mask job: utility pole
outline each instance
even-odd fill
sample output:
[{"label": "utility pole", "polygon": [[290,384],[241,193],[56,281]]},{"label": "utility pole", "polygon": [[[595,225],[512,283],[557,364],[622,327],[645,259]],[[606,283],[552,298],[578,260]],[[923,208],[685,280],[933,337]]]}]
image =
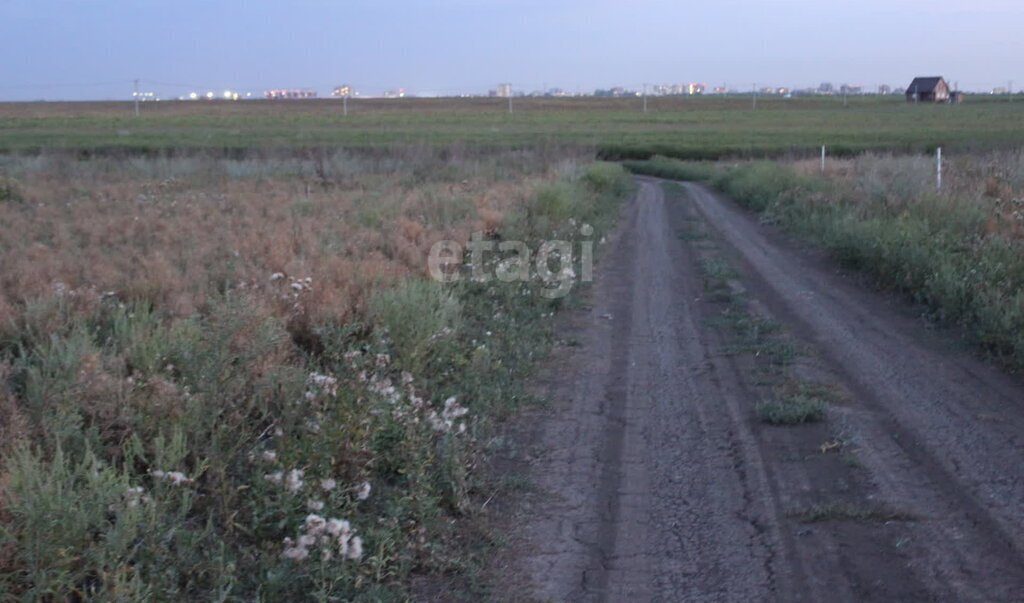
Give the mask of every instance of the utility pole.
[{"label": "utility pole", "polygon": [[343,115],[346,116],[348,115],[348,96],[347,94],[343,96]]},{"label": "utility pole", "polygon": [[508,112],[509,114],[513,114],[512,93],[512,91],[511,86],[508,91]]},{"label": "utility pole", "polygon": [[139,80],[135,78],[134,83],[133,91],[134,107],[134,117],[140,117],[139,98],[139,90],[138,86]]},{"label": "utility pole", "polygon": [[1009,102],[1012,103],[1013,99],[1013,82],[1011,79],[1008,83]]},{"label": "utility pole", "polygon": [[752,87],[752,109],[756,111],[757,105],[757,83],[755,82]]},{"label": "utility pole", "polygon": [[648,113],[647,90],[647,85],[645,82],[642,86],[643,90],[643,113]]}]

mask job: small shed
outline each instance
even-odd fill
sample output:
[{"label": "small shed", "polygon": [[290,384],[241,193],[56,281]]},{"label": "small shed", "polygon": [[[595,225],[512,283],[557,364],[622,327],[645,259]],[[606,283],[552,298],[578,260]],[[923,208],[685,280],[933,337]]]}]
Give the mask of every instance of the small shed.
[{"label": "small shed", "polygon": [[906,91],[906,98],[908,102],[949,102],[950,98],[950,89],[948,84],[941,75],[933,77],[915,77]]}]

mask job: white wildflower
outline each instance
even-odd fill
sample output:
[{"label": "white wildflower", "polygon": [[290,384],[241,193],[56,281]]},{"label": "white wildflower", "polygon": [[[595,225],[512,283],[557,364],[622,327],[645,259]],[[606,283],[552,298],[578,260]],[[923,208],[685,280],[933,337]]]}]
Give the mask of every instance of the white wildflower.
[{"label": "white wildflower", "polygon": [[347,557],[351,560],[357,560],[361,558],[362,554],[362,541],[360,536],[356,536],[352,538],[350,543]]},{"label": "white wildflower", "polygon": [[167,473],[167,479],[174,485],[178,485],[190,483],[194,480],[188,478],[185,474],[175,471]]},{"label": "white wildflower", "polygon": [[264,475],[264,479],[271,482],[280,484],[283,480],[284,475],[282,471],[279,471]]},{"label": "white wildflower", "polygon": [[331,478],[327,478],[320,481],[320,487],[325,491],[331,491],[335,488],[337,484],[336,480]]},{"label": "white wildflower", "polygon": [[172,485],[179,486],[185,484],[189,484],[194,482],[194,480],[189,478],[182,472],[174,471],[167,472],[160,470],[153,470],[149,473],[155,478],[168,480]]},{"label": "white wildflower", "polygon": [[324,507],[324,502],[311,499],[307,501],[307,508],[311,511],[321,511]]},{"label": "white wildflower", "polygon": [[457,404],[455,397],[450,397],[445,401],[442,415],[446,422],[451,422],[460,417],[468,413],[468,409]]},{"label": "white wildflower", "polygon": [[285,478],[285,487],[290,492],[295,493],[302,489],[304,483],[302,479],[304,475],[304,471],[299,469],[292,469],[287,474]]},{"label": "white wildflower", "polygon": [[298,542],[299,545],[305,548],[315,545],[317,541],[316,536],[309,534],[304,534],[299,537]]},{"label": "white wildflower", "polygon": [[306,393],[306,398],[311,400],[319,393],[330,395],[335,395],[337,392],[337,386],[338,382],[336,378],[330,375],[313,372],[308,376],[307,382],[312,386]]},{"label": "white wildflower", "polygon": [[274,272],[270,277],[270,281],[273,282],[285,278],[284,274],[280,272]]},{"label": "white wildflower", "polygon": [[141,503],[149,502],[149,498],[144,495],[145,489],[140,486],[135,486],[126,488],[125,496],[126,506],[131,507],[137,506]]},{"label": "white wildflower", "polygon": [[327,533],[333,536],[351,535],[351,528],[350,523],[346,520],[342,520],[334,518],[328,520],[325,527]]},{"label": "white wildflower", "polygon": [[370,496],[371,488],[371,483],[364,481],[358,488],[356,494],[356,498],[359,500],[366,500]]},{"label": "white wildflower", "polygon": [[266,450],[261,455],[263,460],[267,462],[273,462],[277,459],[277,455],[275,451],[270,450]]},{"label": "white wildflower", "polygon": [[[283,552],[283,557],[296,561],[304,560],[308,557],[309,553],[308,549],[301,546],[286,546]],[[291,539],[286,539],[286,543],[291,542]]]}]

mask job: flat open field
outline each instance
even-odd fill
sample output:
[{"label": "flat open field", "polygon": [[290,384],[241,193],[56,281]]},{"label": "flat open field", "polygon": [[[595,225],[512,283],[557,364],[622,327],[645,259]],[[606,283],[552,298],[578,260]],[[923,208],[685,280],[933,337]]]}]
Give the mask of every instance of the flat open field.
[{"label": "flat open field", "polygon": [[686,158],[712,159],[722,157],[813,153],[823,143],[838,154],[867,150],[924,151],[938,145],[963,150],[1018,146],[1024,139],[1024,102],[1009,102],[1008,97],[971,97],[962,105],[919,106],[906,104],[901,96],[852,98],[846,106],[840,98],[760,98],[754,111],[750,97],[651,97],[646,115],[640,98],[514,99],[510,116],[505,99],[467,98],[374,100],[351,100],[347,117],[339,100],[277,101],[176,101],[142,104],[141,117],[134,119],[130,102],[36,103],[0,103],[0,151],[29,151],[58,148],[106,152],[156,152],[167,149],[241,151],[254,148],[344,146],[375,147],[391,145],[460,145],[506,147],[565,144],[594,149],[612,157],[641,157],[656,153]]},{"label": "flat open field", "polygon": [[[979,97],[959,106],[909,106],[897,98],[761,99],[653,98],[645,115],[639,99],[515,99],[513,115],[501,99],[354,100],[346,117],[338,101],[146,103],[136,119],[130,103],[0,103],[0,523],[0,600],[676,600],[1014,600],[1024,587],[1023,383],[1008,372],[1024,366],[1024,102]],[[457,244],[458,282],[437,283],[435,244]],[[919,154],[938,144],[948,149],[942,188],[936,188],[934,158]],[[825,167],[813,156],[822,143],[832,150]],[[601,163],[594,156],[643,160]]]}]

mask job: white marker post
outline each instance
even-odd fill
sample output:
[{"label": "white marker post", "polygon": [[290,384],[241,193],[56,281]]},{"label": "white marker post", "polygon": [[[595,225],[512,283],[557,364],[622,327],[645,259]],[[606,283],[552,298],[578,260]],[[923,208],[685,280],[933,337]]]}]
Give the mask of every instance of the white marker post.
[{"label": "white marker post", "polygon": [[821,173],[823,174],[825,173],[826,157],[826,147],[822,144],[821,151]]},{"label": "white marker post", "polygon": [[941,190],[942,184],[942,147],[937,147],[936,155],[937,179],[937,188]]}]

